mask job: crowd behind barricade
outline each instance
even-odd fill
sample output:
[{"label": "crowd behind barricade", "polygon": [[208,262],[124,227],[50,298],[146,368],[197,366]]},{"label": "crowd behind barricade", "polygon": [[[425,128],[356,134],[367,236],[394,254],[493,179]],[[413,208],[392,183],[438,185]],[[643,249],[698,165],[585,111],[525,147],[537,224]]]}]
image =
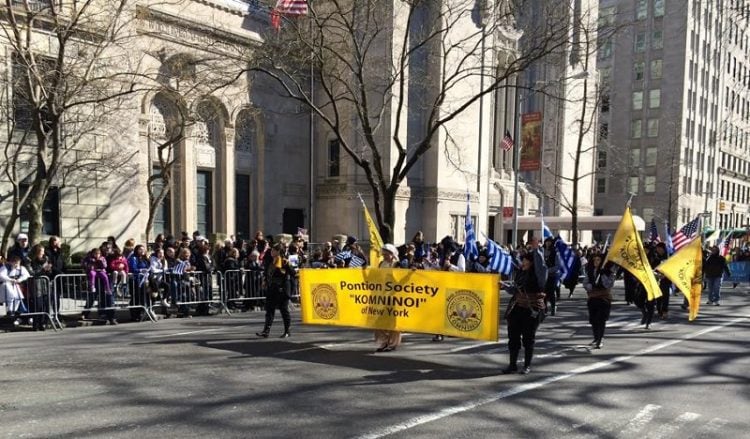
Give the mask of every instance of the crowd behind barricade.
[{"label": "crowd behind barricade", "polygon": [[[304,267],[317,269],[377,266],[409,269],[501,274],[504,289],[513,296],[506,310],[511,362],[506,372],[516,371],[515,362],[523,345],[525,352],[523,374],[530,370],[536,329],[547,315],[555,316],[562,288],[572,297],[578,284],[584,284],[595,349],[601,347],[612,300],[610,290],[616,277],[624,278],[626,304],[636,304],[641,313],[641,322],[647,330],[655,315],[664,321],[669,317],[670,281],[657,275],[663,295],[656,300],[649,300],[645,290],[633,276],[610,263],[605,264],[606,244],[559,246],[559,238],[546,238],[542,244],[535,239],[513,248],[487,240],[486,244],[476,241],[476,251],[448,236],[436,242],[427,242],[421,231],[401,245],[386,244],[380,251],[380,261],[368,260],[368,252],[354,236],[317,244],[308,243],[301,234],[278,242],[259,230],[251,240],[229,239],[212,244],[197,231],[190,235],[184,231],[178,236],[158,235],[149,246],[129,238],[120,245],[113,236],[86,253],[79,265],[65,265],[60,238],[52,236],[45,244],[29,245],[27,236],[21,232],[0,266],[1,301],[15,326],[26,325],[40,331],[66,317],[90,318],[92,311],[97,311],[98,321],[116,325],[116,311],[128,309],[132,320],[150,319],[157,310],[168,317],[189,318],[193,315],[209,315],[212,309],[246,311],[257,306],[266,306],[265,328],[256,335],[268,338],[276,310],[280,310],[284,326],[282,337],[290,337],[290,302],[299,295],[297,271]],[[719,290],[722,274],[727,273],[726,260],[750,261],[750,250],[747,246],[733,250],[723,264],[716,259],[716,248],[706,252],[704,270],[710,304],[720,304]],[[394,331],[378,331],[376,335],[377,351],[388,352],[399,347],[401,335]],[[664,243],[646,243],[650,266],[655,267],[668,257]],[[500,255],[509,258],[511,269],[505,270],[498,261]],[[432,341],[443,341],[443,335],[435,334]]]}]

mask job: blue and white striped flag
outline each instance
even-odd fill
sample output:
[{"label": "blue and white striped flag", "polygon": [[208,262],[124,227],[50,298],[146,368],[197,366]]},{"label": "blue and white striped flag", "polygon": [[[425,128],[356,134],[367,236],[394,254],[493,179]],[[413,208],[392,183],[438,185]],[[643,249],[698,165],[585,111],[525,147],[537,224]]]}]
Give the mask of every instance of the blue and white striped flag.
[{"label": "blue and white striped flag", "polygon": [[558,256],[561,269],[560,280],[563,281],[567,280],[569,276],[575,274],[576,256],[571,247],[558,236],[554,244],[557,251],[557,256]]},{"label": "blue and white striped flag", "polygon": [[670,232],[668,222],[665,221],[664,225],[665,227],[665,241],[667,252],[667,253],[670,257],[675,251],[674,244],[673,246],[672,236]]},{"label": "blue and white striped flag", "polygon": [[487,244],[487,255],[489,259],[489,267],[490,271],[500,273],[504,275],[510,275],[513,268],[513,259],[511,255],[500,247],[496,242],[485,237]]},{"label": "blue and white striped flag", "polygon": [[554,238],[553,234],[549,228],[545,223],[544,220],[543,211],[540,211],[541,215],[540,214],[541,222],[541,232],[542,238],[540,239],[544,240],[548,238]]},{"label": "blue and white striped flag", "polygon": [[465,220],[465,232],[464,255],[466,261],[476,260],[479,254],[476,242],[476,236],[474,226],[471,218],[469,201],[471,196],[467,193],[467,210]]},{"label": "blue and white striped flag", "polygon": [[349,267],[352,268],[357,268],[365,266],[367,262],[366,260],[362,258],[355,254],[352,254],[352,256],[349,262]]}]

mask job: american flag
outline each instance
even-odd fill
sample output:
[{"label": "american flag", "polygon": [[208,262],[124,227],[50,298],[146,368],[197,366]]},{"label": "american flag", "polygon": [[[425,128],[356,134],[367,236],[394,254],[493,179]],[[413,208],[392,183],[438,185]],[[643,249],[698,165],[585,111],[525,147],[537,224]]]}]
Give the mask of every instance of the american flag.
[{"label": "american flag", "polygon": [[651,225],[650,223],[650,228],[649,241],[653,243],[657,243],[661,242],[656,224],[654,219],[652,217]]},{"label": "american flag", "polygon": [[506,130],[506,131],[501,143],[501,146],[503,150],[508,151],[512,149],[514,145],[514,142],[512,137],[509,131]]},{"label": "american flag", "polygon": [[674,248],[675,252],[679,251],[682,247],[686,245],[694,238],[697,233],[700,223],[700,216],[697,216],[695,219],[685,225],[672,236],[672,241]]},{"label": "american flag", "polygon": [[719,252],[721,256],[725,257],[728,255],[729,251],[732,234],[732,232],[729,232],[724,240],[720,243],[719,248]]},{"label": "american flag", "polygon": [[489,259],[489,264],[488,268],[493,272],[500,273],[504,275],[510,275],[513,268],[513,259],[511,255],[500,247],[496,242],[485,237],[487,241],[487,255]]},{"label": "american flag", "polygon": [[307,0],[278,0],[271,14],[271,23],[273,28],[278,30],[281,26],[281,16],[302,16],[308,14],[308,4]]}]

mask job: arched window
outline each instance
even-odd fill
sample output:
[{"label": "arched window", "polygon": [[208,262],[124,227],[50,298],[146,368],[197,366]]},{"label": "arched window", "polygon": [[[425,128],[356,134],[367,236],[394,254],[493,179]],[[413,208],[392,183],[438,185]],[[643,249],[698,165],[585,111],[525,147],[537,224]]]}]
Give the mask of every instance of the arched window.
[{"label": "arched window", "polygon": [[237,117],[235,127],[235,147],[237,151],[251,153],[256,150],[257,132],[256,122],[250,109],[246,109],[241,111]]}]

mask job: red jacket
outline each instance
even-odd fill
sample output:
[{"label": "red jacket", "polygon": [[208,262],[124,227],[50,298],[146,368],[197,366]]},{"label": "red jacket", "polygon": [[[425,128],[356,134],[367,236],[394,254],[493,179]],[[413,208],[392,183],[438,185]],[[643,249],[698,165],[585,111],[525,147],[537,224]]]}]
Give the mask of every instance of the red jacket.
[{"label": "red jacket", "polygon": [[112,259],[109,264],[109,271],[123,271],[128,274],[129,270],[129,266],[127,260],[124,256],[120,256],[120,257]]}]

